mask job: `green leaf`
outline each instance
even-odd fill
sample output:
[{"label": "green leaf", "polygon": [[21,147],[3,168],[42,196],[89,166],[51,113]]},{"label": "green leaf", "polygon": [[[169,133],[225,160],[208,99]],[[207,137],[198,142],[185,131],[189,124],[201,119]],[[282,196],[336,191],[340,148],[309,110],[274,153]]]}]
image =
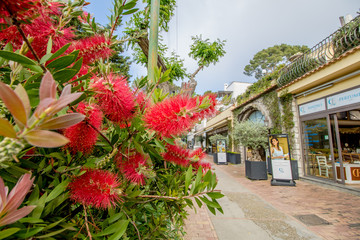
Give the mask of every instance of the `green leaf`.
[{"label": "green leaf", "polygon": [[123,15],[128,15],[134,13],[139,10],[138,8],[134,8],[134,9],[124,12]]},{"label": "green leaf", "polygon": [[5,58],[3,59],[9,60],[20,63],[20,64],[33,65],[37,65],[37,63],[31,59],[23,55],[17,53],[1,50],[0,51],[0,57]]},{"label": "green leaf", "polygon": [[58,133],[45,130],[33,130],[26,134],[25,137],[26,141],[28,141],[31,145],[39,147],[50,148],[54,148],[58,147],[63,146],[69,142],[67,138],[62,135]]},{"label": "green leaf", "polygon": [[65,45],[53,54],[51,58],[50,57],[49,61],[58,57],[61,55],[70,47],[71,43],[69,43]]},{"label": "green leaf", "polygon": [[8,120],[0,118],[0,135],[3,136],[11,138],[16,138],[16,133],[13,127]]},{"label": "green leaf", "polygon": [[30,223],[32,224],[45,222],[41,219],[29,217],[25,217],[27,218],[23,218],[18,221],[21,223]]},{"label": "green leaf", "polygon": [[52,49],[53,42],[52,41],[52,37],[50,36],[47,46],[47,49],[46,54],[50,54]]},{"label": "green leaf", "polygon": [[24,229],[15,236],[19,238],[17,239],[27,239],[32,236],[36,234],[44,229],[44,227],[39,227],[35,228],[31,228],[31,230],[25,229]]},{"label": "green leaf", "polygon": [[46,202],[48,202],[52,200],[57,197],[65,191],[70,181],[71,180],[67,179],[66,180],[57,185],[51,192],[46,199],[45,203]]},{"label": "green leaf", "polygon": [[1,82],[0,83],[0,97],[4,103],[5,105],[13,116],[13,117],[17,119],[21,124],[26,125],[27,120],[26,111],[24,105],[18,95],[7,85]]},{"label": "green leaf", "polygon": [[62,232],[66,231],[67,229],[65,228],[63,229],[62,229],[52,232],[49,233],[41,236],[37,236],[35,237],[41,239],[44,238],[48,238],[55,235],[60,234]]},{"label": "green leaf", "polygon": [[45,205],[45,201],[47,197],[47,193],[45,191],[45,194],[38,200],[36,204],[38,206],[32,211],[31,216],[31,217],[36,218],[40,218],[43,211]]},{"label": "green leaf", "polygon": [[129,223],[129,221],[125,220],[123,220],[123,222],[116,232],[111,236],[110,236],[108,240],[117,240],[121,238],[125,232]]},{"label": "green leaf", "polygon": [[60,57],[49,63],[46,67],[49,68],[53,68],[59,70],[64,68],[70,65],[74,62],[76,58],[72,55],[68,55],[66,56]]},{"label": "green leaf", "polygon": [[75,76],[78,72],[76,69],[65,69],[58,71],[53,74],[54,79],[60,83],[64,83],[68,81]]},{"label": "green leaf", "polygon": [[221,207],[217,202],[216,200],[212,201],[209,200],[204,196],[199,198],[207,205],[214,208],[221,208]]},{"label": "green leaf", "polygon": [[0,239],[3,239],[8,237],[14,234],[20,230],[20,228],[10,228],[0,231]]},{"label": "green leaf", "polygon": [[208,205],[207,206],[208,208],[213,215],[216,215],[216,212],[214,208]]},{"label": "green leaf", "polygon": [[221,193],[219,192],[210,192],[206,194],[208,195],[208,196],[213,199],[219,199],[225,196]]},{"label": "green leaf", "polygon": [[184,190],[185,194],[188,192],[188,188],[190,184],[192,177],[193,173],[192,172],[192,165],[190,165],[186,173],[185,178],[185,186]]},{"label": "green leaf", "polygon": [[136,5],[136,1],[132,1],[127,3],[123,6],[123,9],[127,10],[135,7]]},{"label": "green leaf", "polygon": [[195,199],[199,207],[200,208],[201,208],[203,204],[202,203],[196,196]]},{"label": "green leaf", "polygon": [[[100,236],[105,236],[113,233],[118,232],[121,230],[123,230],[125,231],[129,222],[128,220],[120,220],[115,223],[111,225],[101,232],[93,236],[99,237]],[[122,233],[120,237],[121,237],[123,233]]]},{"label": "green leaf", "polygon": [[42,58],[41,57],[40,64],[43,64],[49,60],[53,55],[52,53],[47,53],[49,54],[45,54]]}]

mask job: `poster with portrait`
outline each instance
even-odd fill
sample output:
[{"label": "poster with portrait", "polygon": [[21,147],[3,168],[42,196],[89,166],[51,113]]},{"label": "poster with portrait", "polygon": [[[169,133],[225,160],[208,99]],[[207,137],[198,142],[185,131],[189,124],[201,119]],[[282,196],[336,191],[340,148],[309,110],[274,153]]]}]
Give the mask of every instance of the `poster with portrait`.
[{"label": "poster with portrait", "polygon": [[227,164],[226,153],[226,140],[224,139],[219,139],[216,141],[217,145],[217,156],[218,164]]},{"label": "poster with portrait", "polygon": [[271,161],[273,179],[282,180],[293,180],[293,175],[292,177],[290,158],[291,160],[290,152],[289,143],[287,134],[272,134],[274,135],[269,135],[269,150]]}]

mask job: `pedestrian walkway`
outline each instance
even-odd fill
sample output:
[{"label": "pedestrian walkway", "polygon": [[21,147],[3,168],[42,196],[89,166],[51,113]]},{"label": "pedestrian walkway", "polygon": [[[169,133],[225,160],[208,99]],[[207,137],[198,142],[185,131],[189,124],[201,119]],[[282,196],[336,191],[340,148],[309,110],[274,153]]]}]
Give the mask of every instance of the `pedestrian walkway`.
[{"label": "pedestrian walkway", "polygon": [[[324,239],[328,240],[339,239],[360,239],[360,197],[353,194],[302,180],[296,181],[297,187],[270,186],[270,180],[260,181],[251,181],[245,177],[244,163],[237,165],[213,165],[219,180],[219,187],[226,196],[219,201],[224,209],[224,215],[218,213],[215,217],[203,208],[203,214],[199,216],[202,220],[193,221],[196,215],[192,212],[185,228],[189,234],[186,239],[214,239],[204,231],[197,233],[196,225],[200,222],[205,226],[206,219],[212,220],[207,224],[214,227],[218,240],[247,239]],[[208,155],[207,160],[212,163],[212,157]],[[188,225],[192,226],[191,232]],[[207,218],[204,212],[209,214]],[[199,238],[190,238],[194,236]]]}]

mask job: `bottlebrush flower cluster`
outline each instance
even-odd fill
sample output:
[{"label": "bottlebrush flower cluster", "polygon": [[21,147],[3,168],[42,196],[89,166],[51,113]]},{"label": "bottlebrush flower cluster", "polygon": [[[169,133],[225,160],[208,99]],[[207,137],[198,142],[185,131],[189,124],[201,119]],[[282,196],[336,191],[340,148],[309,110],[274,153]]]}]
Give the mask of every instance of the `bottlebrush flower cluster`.
[{"label": "bottlebrush flower cluster", "polygon": [[168,144],[166,147],[166,151],[162,155],[165,161],[166,161],[185,167],[189,166],[190,164],[192,165],[194,169],[198,169],[201,165],[205,172],[210,169],[211,169],[211,164],[207,162],[202,161],[202,160],[205,156],[205,155],[201,148],[197,149],[198,150],[191,151],[182,146],[175,144],[177,145],[172,145]]},{"label": "bottlebrush flower cluster", "polygon": [[83,204],[86,206],[92,206],[98,208],[109,208],[116,205],[116,204],[120,199],[119,195],[121,192],[119,188],[118,188],[121,184],[119,180],[115,174],[108,171],[95,169],[83,169],[87,172],[80,176],[73,179],[71,183],[67,186],[70,191],[70,199],[78,203]]},{"label": "bottlebrush flower cluster", "polygon": [[110,47],[110,40],[105,37],[105,36],[100,35],[96,35],[91,37],[83,39],[73,42],[71,46],[71,50],[80,50],[79,54],[79,58],[82,57],[83,59],[83,64],[87,65],[92,63],[95,61],[101,59],[99,58],[106,59],[110,57],[110,56],[114,54],[114,52]]},{"label": "bottlebrush flower cluster", "polygon": [[6,17],[10,17],[10,14],[12,14],[18,18],[20,20],[25,20],[30,17],[34,16],[38,9],[41,7],[40,0],[1,0],[0,3],[0,16]]},{"label": "bottlebrush flower cluster", "polygon": [[159,103],[147,110],[144,117],[145,122],[149,128],[154,130],[159,133],[163,137],[171,137],[172,135],[177,136],[194,126],[200,119],[206,116],[216,108],[211,108],[214,103],[209,106],[204,108],[200,108],[201,104],[205,101],[206,97],[190,97],[186,95],[178,95],[167,99],[160,103]]},{"label": "bottlebrush flower cluster", "polygon": [[94,83],[90,86],[96,94],[94,96],[97,101],[100,108],[108,119],[116,123],[121,124],[131,120],[134,115],[135,107],[135,101],[134,96],[127,82],[125,77],[112,74],[109,74],[106,78],[104,77],[99,78],[95,76],[93,79]]},{"label": "bottlebrush flower cluster", "polygon": [[[66,44],[73,40],[75,36],[72,28],[59,25],[59,23],[53,18],[50,16],[57,15],[61,12],[60,8],[62,4],[52,2],[41,4],[37,1],[24,1],[26,3],[24,7],[22,1],[15,0],[14,3],[12,0],[8,2],[13,2],[12,6],[19,6],[25,9],[29,5],[37,13],[31,15],[37,17],[27,24],[22,25],[22,29],[27,37],[32,38],[31,45],[32,47],[40,58],[46,53],[46,46],[51,36],[53,44],[51,50],[56,51]],[[23,43],[21,35],[14,25],[0,31],[0,39],[2,39],[5,44],[11,42],[14,48],[20,48]],[[30,51],[27,54],[28,57],[35,58]],[[34,4],[30,3],[34,2]]]},{"label": "bottlebrush flower cluster", "polygon": [[144,185],[146,176],[144,173],[148,171],[148,167],[146,162],[146,158],[139,153],[138,153],[134,151],[128,151],[130,152],[127,156],[122,154],[118,154],[116,158],[116,161],[118,168],[123,175],[130,181],[137,184]]},{"label": "bottlebrush flower cluster", "polygon": [[85,120],[64,130],[64,134],[70,141],[65,147],[69,149],[72,154],[76,154],[78,152],[82,152],[83,154],[87,154],[91,153],[96,142],[98,137],[98,132],[94,128],[89,125],[90,124],[96,128],[100,129],[102,122],[103,117],[102,112],[98,109],[96,105],[88,105],[82,102],[78,106],[76,110],[77,112],[85,115],[86,116]]}]

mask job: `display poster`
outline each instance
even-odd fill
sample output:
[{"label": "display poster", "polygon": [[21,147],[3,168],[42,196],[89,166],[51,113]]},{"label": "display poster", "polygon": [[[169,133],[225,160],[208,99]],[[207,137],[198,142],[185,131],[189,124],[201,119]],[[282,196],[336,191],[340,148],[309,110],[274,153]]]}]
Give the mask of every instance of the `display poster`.
[{"label": "display poster", "polygon": [[269,146],[272,169],[273,179],[280,180],[293,180],[293,175],[292,177],[290,158],[291,160],[290,152],[289,143],[287,134],[278,134],[274,135],[269,135]]},{"label": "display poster", "polygon": [[227,163],[226,154],[226,140],[224,139],[219,139],[215,142],[217,143],[217,156],[218,164],[225,164]]}]

